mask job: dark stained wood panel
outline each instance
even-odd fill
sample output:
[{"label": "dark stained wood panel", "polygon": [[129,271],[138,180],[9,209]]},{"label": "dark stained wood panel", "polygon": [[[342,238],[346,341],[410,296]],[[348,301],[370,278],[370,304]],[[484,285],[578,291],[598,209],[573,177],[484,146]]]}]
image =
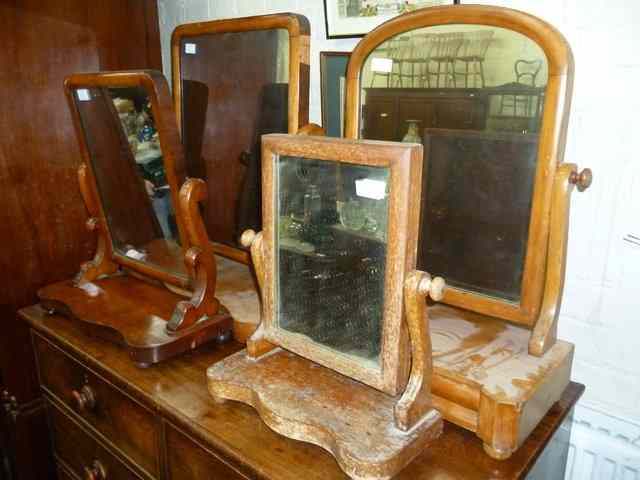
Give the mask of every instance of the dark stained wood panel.
[{"label": "dark stained wood panel", "polygon": [[[23,408],[24,404],[38,397],[39,393],[27,326],[15,314],[18,308],[36,301],[36,291],[41,286],[70,277],[78,270],[80,263],[90,258],[95,242],[85,229],[86,214],[79,192],[76,171],[80,161],[80,155],[63,88],[64,77],[71,73],[106,69],[161,68],[160,47],[155,0],[117,0],[105,2],[89,2],[83,0],[4,0],[0,4],[0,167],[0,320],[4,332],[0,338],[0,369],[5,385],[17,398],[22,408],[16,427],[22,440],[15,445],[17,458],[29,458],[34,447],[47,437],[42,409]],[[19,478],[46,478],[22,462]],[[43,451],[42,464],[46,471],[46,455]]]},{"label": "dark stained wood panel", "polygon": [[[155,1],[145,0],[119,0],[111,2],[87,2],[83,0],[16,0],[0,2],[0,66],[1,88],[0,93],[0,233],[2,244],[0,251],[0,316],[6,330],[0,341],[0,361],[6,385],[22,402],[37,396],[36,381],[28,381],[33,368],[26,327],[15,321],[15,309],[35,301],[35,292],[40,286],[70,277],[77,271],[81,262],[90,258],[95,243],[84,227],[86,215],[79,191],[76,176],[80,155],[63,89],[63,79],[70,73],[109,69],[160,68],[161,63]],[[11,368],[21,362],[27,362],[23,369]]]}]

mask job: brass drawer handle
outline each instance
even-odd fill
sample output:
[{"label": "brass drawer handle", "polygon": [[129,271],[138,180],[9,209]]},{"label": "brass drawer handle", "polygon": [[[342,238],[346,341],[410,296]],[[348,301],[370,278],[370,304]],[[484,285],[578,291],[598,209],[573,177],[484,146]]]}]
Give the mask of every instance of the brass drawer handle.
[{"label": "brass drawer handle", "polygon": [[94,460],[92,464],[84,468],[84,476],[85,480],[107,480],[107,472],[105,468],[99,460]]},{"label": "brass drawer handle", "polygon": [[80,412],[86,412],[90,411],[94,409],[96,405],[96,396],[92,388],[88,385],[84,385],[80,390],[73,390],[71,393],[76,410]]}]

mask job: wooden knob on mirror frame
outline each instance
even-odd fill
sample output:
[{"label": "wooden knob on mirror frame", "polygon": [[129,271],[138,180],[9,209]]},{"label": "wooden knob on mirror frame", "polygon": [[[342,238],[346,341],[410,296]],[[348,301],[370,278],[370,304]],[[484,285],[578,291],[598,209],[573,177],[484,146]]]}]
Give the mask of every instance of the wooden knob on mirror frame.
[{"label": "wooden knob on mirror frame", "polygon": [[571,175],[569,179],[570,183],[575,184],[579,192],[585,191],[592,183],[593,178],[592,171],[588,168],[584,168],[580,173],[574,172]]},{"label": "wooden knob on mirror frame", "polygon": [[243,232],[240,239],[240,244],[247,248],[248,248],[252,245],[256,237],[256,233],[253,229],[248,229]]},{"label": "wooden knob on mirror frame", "polygon": [[429,274],[425,274],[419,285],[419,290],[422,294],[427,295],[427,294],[435,301],[440,301],[444,296],[446,286],[446,282],[443,278],[438,276],[432,278]]},{"label": "wooden knob on mirror frame", "polygon": [[440,301],[444,296],[446,285],[445,280],[441,277],[437,276],[432,279],[430,288],[429,293],[430,297],[435,301]]},{"label": "wooden knob on mirror frame", "polygon": [[107,473],[105,468],[99,460],[94,460],[92,464],[89,466],[84,467],[84,476],[85,480],[107,480]]},{"label": "wooden knob on mirror frame", "polygon": [[96,405],[96,396],[92,388],[88,385],[84,385],[80,390],[73,390],[71,393],[76,410],[80,412],[86,412],[90,411],[94,409]]}]

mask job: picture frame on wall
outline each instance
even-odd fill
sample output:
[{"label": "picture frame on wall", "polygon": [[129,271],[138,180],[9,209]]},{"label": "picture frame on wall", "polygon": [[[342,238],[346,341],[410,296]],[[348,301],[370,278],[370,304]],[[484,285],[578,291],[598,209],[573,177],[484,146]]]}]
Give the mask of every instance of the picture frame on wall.
[{"label": "picture frame on wall", "polygon": [[350,57],[351,52],[343,52],[325,51],[320,53],[321,98],[322,124],[327,136],[332,137],[344,137],[344,113],[347,65]]},{"label": "picture frame on wall", "polygon": [[362,37],[382,23],[401,14],[428,7],[459,4],[461,0],[324,0],[327,39]]}]

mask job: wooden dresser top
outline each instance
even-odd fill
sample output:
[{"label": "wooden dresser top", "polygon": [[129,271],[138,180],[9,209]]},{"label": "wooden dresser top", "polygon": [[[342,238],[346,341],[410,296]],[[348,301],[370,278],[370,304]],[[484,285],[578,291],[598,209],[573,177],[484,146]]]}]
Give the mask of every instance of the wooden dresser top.
[{"label": "wooden dresser top", "polygon": [[[40,334],[60,347],[96,373],[159,413],[180,429],[202,443],[206,448],[219,454],[250,477],[284,480],[325,480],[345,478],[332,456],[320,448],[313,445],[288,439],[272,431],[263,423],[255,410],[243,404],[232,402],[217,405],[207,392],[205,372],[208,366],[243,347],[234,341],[222,346],[205,346],[193,352],[146,369],[137,368],[122,349],[105,341],[89,337],[81,332],[70,320],[59,316],[49,316],[36,304],[20,311],[21,316]],[[584,391],[584,386],[571,382],[557,406],[550,411],[519,450],[507,461],[495,461],[484,453],[481,441],[472,433],[446,422],[443,435],[427,450],[398,475],[396,479],[506,478],[522,478],[531,468],[553,435]]]}]

